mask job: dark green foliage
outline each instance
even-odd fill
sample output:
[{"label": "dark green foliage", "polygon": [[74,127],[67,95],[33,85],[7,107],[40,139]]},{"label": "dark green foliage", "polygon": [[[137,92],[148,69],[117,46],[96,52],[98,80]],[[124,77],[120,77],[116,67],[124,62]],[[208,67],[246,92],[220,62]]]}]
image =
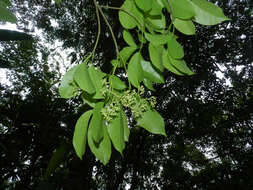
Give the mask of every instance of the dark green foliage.
[{"label": "dark green foliage", "polygon": [[31,40],[32,38],[31,36],[22,32],[12,31],[10,30],[0,29],[0,41],[5,41],[20,40]]},{"label": "dark green foliage", "polygon": [[[184,77],[179,77],[165,71],[165,84],[154,85],[156,92],[151,93],[158,98],[157,109],[165,119],[167,137],[152,135],[141,129],[131,128],[131,133],[123,157],[114,150],[110,161],[106,167],[99,163],[88,149],[85,154],[85,158],[82,162],[75,154],[71,144],[75,122],[82,113],[87,110],[88,106],[77,107],[81,100],[75,99],[67,101],[58,98],[57,89],[53,84],[59,82],[60,78],[56,64],[52,68],[47,60],[53,52],[45,48],[41,42],[35,42],[27,46],[20,42],[1,43],[1,59],[7,61],[11,67],[9,74],[12,83],[10,87],[0,84],[0,189],[70,189],[123,189],[127,183],[133,189],[158,189],[157,185],[163,189],[198,189],[202,190],[225,189],[234,189],[249,190],[253,189],[253,167],[252,163],[253,155],[252,147],[253,111],[253,90],[252,45],[251,2],[227,1],[219,1],[218,4],[232,20],[219,26],[202,28],[197,27],[197,35],[193,37],[179,35],[179,41],[184,47],[185,59],[197,75]],[[86,1],[64,1],[60,4],[52,5],[47,1],[40,2],[34,1],[27,1],[29,8],[25,6],[24,1],[13,1],[14,8],[24,16],[19,22],[23,29],[27,20],[31,20],[35,26],[42,28],[49,41],[58,39],[63,41],[65,47],[74,47],[78,63],[83,56],[92,49],[92,39],[94,42],[96,29],[93,3]],[[112,40],[103,33],[98,51],[103,54],[96,57],[97,64],[103,64],[103,71],[109,70],[110,60],[114,54]],[[67,142],[65,156],[47,181],[42,181],[53,153],[63,142]],[[50,14],[60,26],[54,28],[50,24]],[[225,79],[220,79],[214,74],[222,69]],[[113,6],[121,6],[119,1],[103,1],[104,4],[119,4]],[[109,18],[116,18],[117,14],[108,10]],[[119,23],[111,21],[117,34]],[[35,9],[33,5],[40,5],[43,7]],[[68,10],[71,16],[63,16]],[[129,120],[131,126],[136,125]],[[74,54],[70,55],[74,61]]]}]

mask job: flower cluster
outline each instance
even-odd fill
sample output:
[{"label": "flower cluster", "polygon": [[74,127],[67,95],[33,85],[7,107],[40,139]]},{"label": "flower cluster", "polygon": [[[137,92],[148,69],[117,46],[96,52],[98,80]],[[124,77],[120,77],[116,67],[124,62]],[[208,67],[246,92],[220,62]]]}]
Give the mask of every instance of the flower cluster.
[{"label": "flower cluster", "polygon": [[131,108],[136,102],[136,98],[137,94],[135,90],[132,91],[128,90],[124,92],[121,97],[119,101],[120,101],[123,106],[126,107]]},{"label": "flower cluster", "polygon": [[[113,101],[112,101],[101,110],[103,116],[105,120],[109,122],[113,120],[118,114],[123,107],[125,108],[129,108],[136,119],[141,117],[143,113],[147,111],[150,107],[154,108],[156,104],[156,99],[154,96],[144,99],[139,96],[144,94],[144,87],[139,88],[139,93],[138,93],[134,90],[128,90],[124,92],[119,96],[113,95]],[[106,94],[105,90],[103,94]]]},{"label": "flower cluster", "polygon": [[116,102],[114,102],[110,103],[108,106],[107,104],[104,108],[103,107],[101,111],[102,115],[106,121],[110,122],[110,121],[117,116],[121,108],[120,109],[121,105],[120,104]]},{"label": "flower cluster", "polygon": [[131,109],[132,112],[135,118],[137,118],[141,117],[142,114],[147,111],[149,107],[148,103],[144,100],[139,100],[141,101],[137,102],[136,103]]},{"label": "flower cluster", "polygon": [[157,103],[156,97],[152,96],[149,98],[148,99],[148,100],[152,108],[154,108]]}]

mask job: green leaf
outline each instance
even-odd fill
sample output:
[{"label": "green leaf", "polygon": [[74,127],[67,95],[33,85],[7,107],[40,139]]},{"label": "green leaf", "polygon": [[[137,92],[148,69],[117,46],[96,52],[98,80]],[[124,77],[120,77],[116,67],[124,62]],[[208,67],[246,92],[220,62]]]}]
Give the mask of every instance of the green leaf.
[{"label": "green leaf", "polygon": [[136,5],[142,10],[145,12],[149,11],[150,9],[151,11],[152,5],[152,1],[154,0],[144,0],[146,1],[142,0],[135,0]]},{"label": "green leaf", "polygon": [[44,176],[45,179],[49,179],[50,175],[55,171],[63,160],[64,158],[64,154],[66,153],[66,149],[67,149],[66,143],[61,143],[59,147],[57,147],[55,151],[53,153],[52,157],[51,157]]},{"label": "green leaf", "polygon": [[141,64],[143,72],[143,74],[144,78],[149,79],[151,81],[158,83],[164,83],[164,80],[162,75],[153,68],[150,62],[143,60],[141,60]]},{"label": "green leaf", "polygon": [[85,63],[83,63],[78,66],[74,74],[74,79],[75,81],[81,89],[89,93],[90,94],[96,93],[95,92],[95,88],[93,84],[92,80],[89,74],[87,67]]},{"label": "green leaf", "polygon": [[100,146],[96,146],[96,145],[93,140],[93,132],[94,132],[90,127],[88,130],[88,143],[91,151],[96,157],[99,160],[105,165],[107,164],[110,159],[111,155],[111,142],[105,125],[103,125],[101,129],[101,133],[105,134],[104,135],[104,137],[99,145]]},{"label": "green leaf", "polygon": [[[3,6],[6,7],[11,6],[11,4],[9,0],[0,0],[0,4],[2,4],[3,3],[2,7]],[[2,2],[1,3],[1,1],[2,1]],[[4,4],[5,4],[5,5],[4,6]],[[0,6],[1,6],[2,5],[0,5]]]},{"label": "green leaf", "polygon": [[73,145],[76,152],[76,153],[81,160],[84,154],[86,149],[86,145],[87,131],[90,118],[92,114],[92,110],[90,110],[81,115],[76,124],[75,127],[73,139]]},{"label": "green leaf", "polygon": [[137,46],[131,34],[129,34],[131,33],[126,30],[124,30],[123,33],[123,38],[125,41],[129,46],[133,46],[136,47]]},{"label": "green leaf", "polygon": [[140,82],[143,80],[143,73],[142,68],[140,63],[142,58],[141,54],[138,52],[133,55],[133,56],[130,60],[129,64],[128,65],[127,76],[128,74],[128,79],[136,88],[140,88],[139,87]]},{"label": "green leaf", "polygon": [[17,21],[17,19],[15,15],[10,11],[6,8],[6,7],[11,5],[9,1],[3,2],[3,1],[1,2],[0,0],[0,20],[6,22],[16,23]]},{"label": "green leaf", "polygon": [[173,16],[181,19],[190,19],[195,15],[193,7],[189,1],[187,0],[170,0],[171,5],[173,9],[172,14],[173,12]]},{"label": "green leaf", "polygon": [[124,132],[124,141],[127,142],[128,142],[129,137],[130,133],[130,131],[128,127],[128,123],[126,115],[125,116],[124,111],[122,111],[123,124]]},{"label": "green leaf", "polygon": [[[121,10],[119,12],[119,20],[122,26],[127,29],[132,29],[136,27],[136,20],[131,16],[127,13]],[[123,9],[131,13],[132,13],[135,6],[134,2],[132,1],[134,0],[125,0],[122,6],[120,7]]]},{"label": "green leaf", "polygon": [[176,59],[180,59],[184,57],[184,51],[182,47],[177,41],[175,37],[171,35],[169,40],[168,41],[168,49],[169,53],[172,57]]},{"label": "green leaf", "polygon": [[162,56],[163,62],[164,67],[168,69],[170,71],[178,75],[184,75],[175,68],[170,61],[168,53],[168,51],[164,49],[163,52]]},{"label": "green leaf", "polygon": [[162,13],[161,15],[154,17],[152,16],[146,17],[145,22],[151,26],[155,31],[159,31],[163,29],[165,29],[166,25],[166,22],[165,17]]},{"label": "green leaf", "polygon": [[90,122],[89,128],[92,132],[92,138],[96,144],[97,145],[99,145],[103,139],[104,138],[104,134],[102,129],[104,125],[104,122],[102,117],[101,110],[103,108],[104,104],[104,102],[98,102],[95,106],[93,110],[93,114],[92,118]]},{"label": "green leaf", "polygon": [[145,33],[145,38],[154,45],[156,46],[161,45],[163,45],[167,43],[169,39],[169,35],[161,34],[155,34]]},{"label": "green leaf", "polygon": [[94,95],[88,94],[88,93],[83,91],[81,96],[84,103],[88,104],[90,107],[94,108],[96,103],[98,102],[98,100],[93,98]]},{"label": "green leaf", "polygon": [[162,53],[164,48],[162,47],[164,46],[156,46],[151,43],[149,43],[149,47],[148,47],[150,59],[152,63],[156,68],[162,72],[163,72],[164,68],[162,64]]},{"label": "green leaf", "polygon": [[[142,11],[138,8],[137,7],[135,4],[135,2],[133,8],[132,13],[135,18],[136,19],[134,19],[139,30],[142,31],[145,29],[143,28],[145,24],[144,21],[144,17],[143,12],[140,12]],[[135,0],[131,0],[133,1]]]},{"label": "green leaf", "polygon": [[133,53],[136,51],[137,47],[133,46],[126,46],[128,47],[124,47],[120,52],[120,53],[121,63],[122,61],[121,65],[124,66]]},{"label": "green leaf", "polygon": [[182,20],[177,18],[175,19],[174,19],[173,23],[176,29],[182,33],[188,35],[194,35],[195,33],[195,26],[192,21],[188,20]]},{"label": "green leaf", "polygon": [[74,76],[75,72],[80,65],[76,65],[68,71],[67,72],[63,77],[61,81],[61,83],[59,87],[59,93],[62,98],[70,98],[76,96],[78,91],[78,88],[74,81]]},{"label": "green leaf", "polygon": [[152,9],[151,10],[148,14],[151,16],[155,16],[163,14],[162,13],[162,9],[163,7],[160,1],[160,4],[159,2],[155,0],[156,1],[153,1],[152,5]]},{"label": "green leaf", "polygon": [[225,16],[221,8],[220,8],[214,4],[205,0],[194,0],[190,1],[188,0],[193,6],[195,13],[195,17],[194,17],[196,22],[203,25],[214,25],[230,19]]},{"label": "green leaf", "polygon": [[112,85],[113,88],[119,90],[123,90],[127,87],[125,83],[124,82],[120,80],[120,78],[114,75],[111,75],[109,78],[109,84]]},{"label": "green leaf", "polygon": [[195,73],[191,71],[187,66],[184,60],[173,59],[169,54],[168,57],[170,61],[170,62],[172,65],[173,66],[179,71],[182,73],[189,75],[193,75]]},{"label": "green leaf", "polygon": [[143,82],[145,86],[149,89],[153,91],[155,91],[155,90],[152,85],[152,82],[149,80],[145,78],[144,78]]},{"label": "green leaf", "polygon": [[104,95],[103,97],[102,92],[101,90],[103,87],[103,78],[105,75],[100,70],[96,69],[95,69],[94,65],[92,65],[88,68],[88,72],[91,80],[95,88],[96,94],[92,97],[95,99],[104,99]]},{"label": "green leaf", "polygon": [[137,125],[141,127],[154,134],[160,134],[166,136],[165,130],[165,126],[163,118],[160,115],[160,114],[155,111],[151,110],[148,111],[143,113],[142,117],[139,119],[137,119]]},{"label": "green leaf", "polygon": [[122,115],[124,113],[122,113],[123,111],[121,110],[116,118],[115,118],[110,122],[109,123],[107,127],[108,133],[113,144],[116,150],[120,152],[122,154],[125,147],[124,134],[124,123]]}]

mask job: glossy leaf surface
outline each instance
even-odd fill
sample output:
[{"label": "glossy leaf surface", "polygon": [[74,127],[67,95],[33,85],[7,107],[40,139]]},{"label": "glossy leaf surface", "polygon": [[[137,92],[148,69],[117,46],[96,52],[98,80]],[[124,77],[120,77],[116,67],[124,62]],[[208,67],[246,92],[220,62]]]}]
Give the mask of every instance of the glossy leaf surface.
[{"label": "glossy leaf surface", "polygon": [[143,73],[141,65],[142,56],[140,56],[142,55],[138,52],[133,55],[133,56],[130,60],[128,67],[127,73],[128,77],[128,79],[131,83],[132,84],[137,88],[138,88],[140,83],[143,79]]},{"label": "glossy leaf surface", "polygon": [[130,32],[126,30],[124,30],[123,33],[123,38],[128,45],[131,46],[137,46]]},{"label": "glossy leaf surface", "polygon": [[137,120],[137,125],[141,127],[154,134],[160,134],[166,136],[165,130],[165,126],[164,121],[160,114],[155,111],[151,110],[148,111],[143,113],[142,117],[141,118]]},{"label": "glossy leaf surface", "polygon": [[154,69],[150,62],[143,60],[141,60],[141,64],[143,72],[143,73],[144,78],[146,78],[153,82],[160,83],[164,83],[164,80],[162,75]]},{"label": "glossy leaf surface", "polygon": [[88,69],[89,76],[91,80],[96,92],[94,96],[92,97],[95,99],[102,99],[105,97],[102,94],[101,90],[103,86],[103,80],[104,72],[103,74],[100,70],[96,69],[95,68],[92,64]]},{"label": "glossy leaf surface", "polygon": [[120,80],[120,78],[114,75],[111,75],[109,78],[109,84],[115,89],[119,90],[123,90],[127,87],[125,83],[124,82]]},{"label": "glossy leaf surface", "polygon": [[124,121],[122,115],[123,110],[121,110],[118,115],[119,116],[115,117],[111,122],[110,121],[107,127],[108,133],[113,144],[116,150],[120,152],[122,154],[125,147],[124,134]]},{"label": "glossy leaf surface", "polygon": [[183,48],[177,41],[174,36],[171,35],[169,40],[168,41],[168,49],[169,53],[172,57],[176,59],[180,59],[184,57],[184,52]]},{"label": "glossy leaf surface", "polygon": [[98,145],[100,144],[104,137],[103,129],[104,123],[101,112],[102,107],[103,109],[104,103],[105,102],[98,102],[95,106],[93,110],[93,114],[92,118],[90,122],[89,128],[92,132],[92,138],[94,142]]},{"label": "glossy leaf surface", "polygon": [[143,82],[146,87],[150,90],[155,91],[155,90],[152,85],[152,82],[149,80],[145,78],[144,78]]},{"label": "glossy leaf surface", "polygon": [[159,70],[162,72],[164,69],[163,65],[162,64],[162,53],[164,48],[162,47],[164,46],[156,46],[151,43],[150,43],[148,48],[149,52],[149,54],[151,61],[153,65],[154,66]]},{"label": "glossy leaf surface", "polygon": [[122,65],[125,64],[126,64],[126,63],[133,53],[136,51],[137,47],[133,46],[126,46],[128,47],[124,47],[120,52],[121,61],[123,62]]},{"label": "glossy leaf surface", "polygon": [[90,110],[81,115],[76,124],[75,127],[73,139],[73,145],[76,152],[76,153],[81,160],[84,154],[86,149],[87,133],[89,121],[92,114],[92,110]]},{"label": "glossy leaf surface", "polygon": [[79,65],[75,72],[74,77],[75,82],[76,82],[81,89],[89,93],[90,94],[92,94],[96,92],[96,90],[92,80],[92,78],[91,78],[86,65],[87,64],[83,63]]},{"label": "glossy leaf surface", "polygon": [[93,138],[94,135],[93,134],[94,131],[93,130],[89,128],[88,131],[88,142],[90,149],[94,155],[95,155],[97,159],[101,161],[104,165],[107,164],[110,159],[111,155],[111,142],[106,128],[104,124],[101,129],[101,131],[104,135],[104,137],[101,142],[98,146],[94,143]]},{"label": "glossy leaf surface", "polygon": [[169,36],[165,34],[155,34],[145,33],[145,35],[146,39],[154,45],[156,46],[166,44],[168,42],[169,38]]},{"label": "glossy leaf surface", "polygon": [[220,8],[214,4],[205,0],[193,0],[189,2],[191,2],[194,8],[195,14],[195,21],[200,24],[207,25],[214,25],[230,19],[225,16],[221,8]]},{"label": "glossy leaf surface", "polygon": [[195,30],[195,26],[192,21],[188,20],[183,20],[176,18],[173,22],[173,23],[177,30],[184,34],[189,35],[194,35],[196,31]]},{"label": "glossy leaf surface", "polygon": [[195,73],[191,71],[186,64],[184,60],[173,59],[172,57],[168,55],[168,57],[172,66],[182,73],[186,74],[187,75],[192,75]]},{"label": "glossy leaf surface", "polygon": [[165,50],[164,49],[162,57],[163,61],[163,64],[165,68],[166,68],[173,73],[179,75],[184,75],[184,74],[180,72],[174,67],[170,61],[169,57],[168,52],[169,51]]},{"label": "glossy leaf surface", "polygon": [[145,12],[149,11],[150,9],[151,11],[152,5],[152,1],[154,0],[144,0],[146,1],[140,0],[135,0],[135,2],[138,7],[139,8]]},{"label": "glossy leaf surface", "polygon": [[[136,27],[136,22],[134,18],[127,13],[123,11],[119,11],[119,20],[122,26],[127,29],[131,29]],[[126,10],[131,13],[132,13],[135,5],[133,1],[131,0],[125,0],[125,1],[122,6],[121,8]]]},{"label": "glossy leaf surface", "polygon": [[59,93],[62,98],[70,98],[76,96],[78,89],[78,88],[74,81],[74,76],[76,69],[81,65],[76,65],[67,72],[63,77],[61,81],[61,83],[59,87]]},{"label": "glossy leaf surface", "polygon": [[173,13],[172,11],[173,16],[181,19],[191,19],[195,14],[194,15],[194,10],[191,4],[188,0],[170,0],[171,5],[173,9]]}]

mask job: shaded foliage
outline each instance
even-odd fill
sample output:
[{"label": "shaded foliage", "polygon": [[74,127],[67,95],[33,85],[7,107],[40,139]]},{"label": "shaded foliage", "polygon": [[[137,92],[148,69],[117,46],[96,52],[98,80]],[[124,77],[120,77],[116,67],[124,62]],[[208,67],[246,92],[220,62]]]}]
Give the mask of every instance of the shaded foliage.
[{"label": "shaded foliage", "polygon": [[[32,42],[1,42],[1,59],[9,62],[10,67],[8,74],[11,86],[1,84],[0,117],[0,179],[1,189],[97,189],[124,189],[127,183],[131,189],[190,189],[253,189],[252,176],[253,140],[252,136],[253,122],[253,83],[252,46],[253,30],[251,21],[253,8],[250,1],[218,1],[218,3],[232,20],[219,26],[207,27],[198,27],[197,35],[192,37],[180,36],[181,41],[186,53],[185,58],[190,65],[197,74],[190,77],[181,77],[165,72],[166,83],[162,85],[157,85],[154,94],[158,99],[157,108],[165,119],[167,138],[150,134],[141,129],[131,128],[131,135],[126,147],[123,157],[115,151],[108,165],[103,167],[88,150],[85,154],[83,162],[74,154],[71,143],[75,121],[88,107],[84,105],[79,107],[81,100],[75,99],[67,102],[58,96],[57,85],[61,77],[60,66],[55,63],[51,63],[50,57],[54,56],[54,51],[45,47],[39,36]],[[13,0],[14,9],[22,16],[19,20],[19,28],[30,34],[36,28],[42,29],[45,41],[52,44],[57,40],[63,42],[63,49],[71,48],[69,54],[72,63],[81,61],[84,55],[92,49],[96,35],[96,29],[94,8],[90,1],[62,1],[62,4],[54,4],[50,1],[21,1]],[[96,63],[101,65],[105,73],[110,71],[110,60],[114,55],[112,39],[105,31],[101,37]],[[54,150],[63,144],[65,148],[64,158],[49,178],[45,178],[46,169]],[[113,11],[106,11],[114,30],[117,35],[121,30],[116,19],[117,13]],[[113,2],[105,1],[103,3],[119,7],[121,1]],[[223,73],[222,78],[217,77],[217,73]],[[107,31],[103,24],[103,30]],[[119,44],[124,43],[119,40]]]}]

